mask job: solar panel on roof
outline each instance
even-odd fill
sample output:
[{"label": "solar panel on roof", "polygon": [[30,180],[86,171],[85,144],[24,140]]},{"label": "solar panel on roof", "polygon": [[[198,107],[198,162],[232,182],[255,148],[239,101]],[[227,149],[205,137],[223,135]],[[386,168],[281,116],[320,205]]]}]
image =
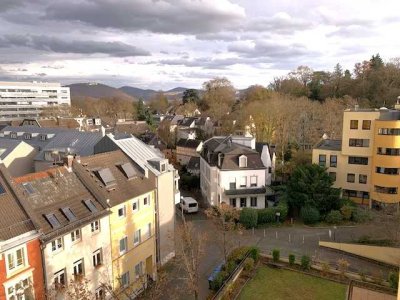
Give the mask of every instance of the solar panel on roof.
[{"label": "solar panel on roof", "polygon": [[76,220],[76,216],[74,215],[72,211],[69,207],[66,207],[61,209],[64,214],[71,223],[73,221]]},{"label": "solar panel on roof", "polygon": [[107,186],[112,184],[115,183],[116,180],[115,179],[109,168],[105,168],[98,171],[98,173],[100,178],[104,184],[105,185]]},{"label": "solar panel on roof", "polygon": [[136,177],[137,173],[135,169],[133,167],[131,163],[125,163],[121,165],[121,167],[127,178],[130,179]]},{"label": "solar panel on roof", "polygon": [[35,193],[36,192],[34,188],[32,187],[31,183],[23,183],[23,186],[26,192],[30,195]]},{"label": "solar panel on roof", "polygon": [[53,213],[49,214],[46,214],[45,216],[47,220],[54,229],[59,228],[61,225],[56,217]]},{"label": "solar panel on roof", "polygon": [[97,209],[94,204],[90,199],[86,199],[88,200],[84,200],[84,203],[91,212],[96,212],[97,210]]}]

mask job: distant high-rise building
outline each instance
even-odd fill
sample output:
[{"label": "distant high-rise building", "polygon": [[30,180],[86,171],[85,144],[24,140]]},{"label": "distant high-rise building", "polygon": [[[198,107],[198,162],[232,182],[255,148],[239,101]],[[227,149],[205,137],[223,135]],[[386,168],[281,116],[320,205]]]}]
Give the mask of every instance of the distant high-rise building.
[{"label": "distant high-rise building", "polygon": [[39,117],[44,108],[54,106],[59,106],[70,105],[70,89],[67,87],[62,87],[60,83],[28,82],[0,82],[0,121],[8,121],[29,118],[34,118]]}]

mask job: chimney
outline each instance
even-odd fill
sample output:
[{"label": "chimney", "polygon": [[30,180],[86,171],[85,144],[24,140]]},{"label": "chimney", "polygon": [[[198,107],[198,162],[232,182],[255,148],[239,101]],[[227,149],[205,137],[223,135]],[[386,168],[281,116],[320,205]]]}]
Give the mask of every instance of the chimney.
[{"label": "chimney", "polygon": [[359,110],[359,106],[357,103],[354,107],[354,110],[357,111]]},{"label": "chimney", "polygon": [[396,102],[395,106],[395,110],[400,110],[400,96],[398,96]]},{"label": "chimney", "polygon": [[81,159],[80,155],[76,155],[75,158],[75,159],[77,163],[81,163]]},{"label": "chimney", "polygon": [[105,135],[105,130],[104,126],[100,126],[102,127],[100,128],[102,137],[106,136]]},{"label": "chimney", "polygon": [[69,155],[71,154],[67,155],[68,156],[64,157],[64,164],[67,168],[69,172],[70,171],[72,170],[72,164],[74,159],[73,155]]}]

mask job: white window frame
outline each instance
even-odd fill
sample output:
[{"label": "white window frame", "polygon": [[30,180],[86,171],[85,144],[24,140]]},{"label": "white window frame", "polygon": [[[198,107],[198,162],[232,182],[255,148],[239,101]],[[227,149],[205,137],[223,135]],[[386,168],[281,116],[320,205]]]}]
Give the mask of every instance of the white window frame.
[{"label": "white window frame", "polygon": [[[125,218],[126,216],[126,208],[124,204],[122,207],[118,208],[118,217],[121,218]],[[120,214],[121,210],[123,214],[121,216]]]},{"label": "white window frame", "polygon": [[246,168],[247,166],[247,157],[245,155],[241,155],[239,158],[239,168]]},{"label": "white window frame", "polygon": [[[104,300],[105,298],[105,294],[106,296],[105,289],[104,291],[103,287],[98,287],[95,292],[95,299],[98,300]],[[99,294],[101,293],[104,295]]]},{"label": "white window frame", "polygon": [[[53,279],[53,283],[56,289],[62,288],[66,286],[67,284],[67,276],[65,268],[61,270],[60,270],[55,273],[54,272]],[[64,275],[64,283],[63,283],[61,287],[61,285],[60,281],[61,275]],[[60,286],[57,286],[58,285]]]},{"label": "white window frame", "polygon": [[[7,274],[10,273],[14,272],[23,268],[27,266],[28,262],[26,245],[21,246],[23,247],[15,248],[10,250],[5,253],[6,261],[6,266]],[[22,255],[21,259],[22,259],[21,263],[18,265],[17,253],[18,251],[22,251]],[[14,262],[12,268],[10,268],[10,257],[13,262]]]},{"label": "white window frame", "polygon": [[63,237],[58,237],[60,238],[57,238],[51,242],[51,247],[52,253],[57,253],[63,250],[64,246],[64,244]]},{"label": "white window frame", "polygon": [[141,242],[141,229],[139,229],[135,231],[134,234],[134,246],[136,246],[140,244]]},{"label": "white window frame", "polygon": [[93,252],[92,259],[94,269],[102,265],[103,263],[103,261],[102,248],[100,248]]},{"label": "white window frame", "polygon": [[241,175],[240,180],[239,186],[242,188],[246,188],[247,186],[247,176],[242,176]]},{"label": "white window frame", "polygon": [[[25,293],[19,298],[17,298],[17,291],[16,286],[21,283],[25,281],[28,283],[23,285],[25,292],[31,285],[32,287],[32,276],[33,276],[32,272],[29,272],[29,274],[23,274],[23,276],[18,276],[10,281],[6,283],[4,283],[4,288],[6,296],[6,299],[11,299],[11,297],[15,297],[12,299],[25,300],[27,299]],[[10,293],[10,289],[12,289],[11,291]]]},{"label": "white window frame", "polygon": [[[124,288],[128,286],[129,286],[130,282],[130,280],[129,271],[125,272],[125,273],[121,275],[121,280],[120,284],[122,288]],[[124,279],[123,281],[124,277],[126,278],[126,283],[123,283]]]},{"label": "white window frame", "polygon": [[142,274],[143,276],[143,262],[141,261],[137,264],[136,264],[134,269],[135,271],[135,279],[138,279]]},{"label": "white window frame", "polygon": [[81,229],[77,229],[71,232],[71,240],[72,244],[75,244],[81,241],[82,239],[82,234]]},{"label": "white window frame", "polygon": [[150,206],[150,196],[145,196],[147,197],[144,197],[143,201],[143,205],[146,206]]},{"label": "white window frame", "polygon": [[[258,197],[250,197],[250,207],[258,207]],[[257,205],[253,205],[252,200],[254,200],[255,198],[255,204]]]},{"label": "white window frame", "polygon": [[145,230],[146,234],[146,238],[148,239],[151,238],[152,232],[152,223],[150,223],[152,222],[148,223],[146,227],[146,232]]},{"label": "white window frame", "polygon": [[[80,259],[79,260],[74,262],[73,265],[73,274],[75,277],[78,276],[84,276],[85,272],[84,265],[84,259],[82,258]],[[79,265],[82,265],[82,273],[78,273],[75,271],[79,270]]]},{"label": "white window frame", "polygon": [[101,227],[100,224],[100,220],[96,220],[92,222],[91,225],[91,230],[92,234],[94,234],[100,232]]},{"label": "white window frame", "polygon": [[[125,237],[119,240],[119,251],[120,255],[121,255],[127,252],[128,248],[128,240],[126,235]],[[121,241],[124,240],[125,249],[121,250]]]},{"label": "white window frame", "polygon": [[[140,209],[140,203],[139,199],[137,199],[133,201],[132,205],[132,211],[135,213],[139,211]],[[133,208],[134,204],[136,204],[136,210],[134,207]]]},{"label": "white window frame", "polygon": [[252,175],[251,177],[250,175],[250,187],[257,187],[258,183],[258,177],[256,175]]}]

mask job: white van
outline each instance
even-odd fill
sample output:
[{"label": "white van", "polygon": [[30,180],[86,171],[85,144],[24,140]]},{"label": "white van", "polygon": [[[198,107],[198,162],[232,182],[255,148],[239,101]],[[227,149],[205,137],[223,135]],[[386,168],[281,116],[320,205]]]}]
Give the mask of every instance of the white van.
[{"label": "white van", "polygon": [[190,197],[181,197],[180,204],[181,210],[182,208],[184,212],[189,213],[193,213],[198,212],[198,203],[194,198]]}]

